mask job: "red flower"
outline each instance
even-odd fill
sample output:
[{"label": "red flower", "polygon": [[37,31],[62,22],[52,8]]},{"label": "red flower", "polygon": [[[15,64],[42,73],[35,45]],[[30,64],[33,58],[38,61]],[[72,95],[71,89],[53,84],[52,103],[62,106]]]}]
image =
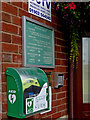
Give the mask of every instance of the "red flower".
[{"label": "red flower", "polygon": [[56,9],[57,11],[59,8],[59,4],[57,4]]},{"label": "red flower", "polygon": [[66,9],[69,7],[67,6],[65,7],[63,8]]},{"label": "red flower", "polygon": [[73,2],[69,4],[70,9],[74,9],[73,10],[77,7],[76,6]]},{"label": "red flower", "polygon": [[69,7],[69,2],[66,7],[63,8],[66,9]]}]

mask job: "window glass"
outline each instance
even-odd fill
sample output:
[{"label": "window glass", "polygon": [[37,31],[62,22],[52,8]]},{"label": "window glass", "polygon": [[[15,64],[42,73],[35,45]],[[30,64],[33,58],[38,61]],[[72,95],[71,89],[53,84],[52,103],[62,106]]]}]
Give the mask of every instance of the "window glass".
[{"label": "window glass", "polygon": [[82,40],[82,81],[83,85],[82,83],[83,87],[82,85],[83,91],[83,103],[90,103],[90,38],[86,37],[83,37]]}]

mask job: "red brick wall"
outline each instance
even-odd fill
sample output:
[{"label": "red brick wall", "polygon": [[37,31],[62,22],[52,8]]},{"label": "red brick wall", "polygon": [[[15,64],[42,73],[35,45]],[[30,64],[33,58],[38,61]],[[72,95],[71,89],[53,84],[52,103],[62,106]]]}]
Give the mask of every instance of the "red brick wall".
[{"label": "red brick wall", "polygon": [[[56,17],[56,12],[55,12],[52,4],[52,22],[48,22],[48,21],[42,19],[28,13],[28,4],[24,2],[12,2],[6,3],[2,2],[2,103],[3,101],[2,108],[2,114],[3,118],[7,118],[9,119],[6,114],[7,112],[7,105],[6,88],[7,84],[6,83],[6,79],[5,72],[7,67],[22,67],[22,37],[21,32],[22,34],[21,28],[22,30],[21,21],[21,16],[25,15],[26,16],[43,23],[47,25],[52,26],[55,30],[55,68],[53,69],[44,69],[44,71],[51,72],[52,72],[52,111],[44,114],[43,115],[39,114],[34,115],[28,118],[28,120],[32,118],[58,118],[67,114],[68,106],[67,108],[68,102],[68,98],[67,94],[68,90],[67,91],[68,71],[68,52],[67,41],[64,37],[65,35],[62,31],[60,22],[57,16]],[[60,73],[64,73],[65,78],[64,83],[64,87],[62,87],[58,89],[54,89],[54,72]]]},{"label": "red brick wall", "polygon": [[0,118],[2,118],[2,82],[1,78],[2,70],[2,38],[1,27],[2,29],[1,24],[2,17],[1,12],[1,1],[0,4]]}]

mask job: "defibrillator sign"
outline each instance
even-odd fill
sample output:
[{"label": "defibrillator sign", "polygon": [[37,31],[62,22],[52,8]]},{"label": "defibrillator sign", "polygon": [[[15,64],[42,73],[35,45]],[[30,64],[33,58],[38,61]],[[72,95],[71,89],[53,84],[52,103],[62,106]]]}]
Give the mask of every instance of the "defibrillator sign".
[{"label": "defibrillator sign", "polygon": [[30,13],[44,19],[50,21],[51,23],[51,0],[28,0],[29,5],[28,3],[28,9],[29,13]]},{"label": "defibrillator sign", "polygon": [[[34,113],[39,111],[44,110],[48,108],[48,99],[46,98],[50,95],[47,93],[47,86],[48,88],[47,83],[45,83],[42,88],[40,92],[37,96],[33,97],[35,96],[30,97],[29,95],[29,98],[26,98],[26,114],[29,114]],[[45,88],[45,86],[46,86],[46,87]]]}]

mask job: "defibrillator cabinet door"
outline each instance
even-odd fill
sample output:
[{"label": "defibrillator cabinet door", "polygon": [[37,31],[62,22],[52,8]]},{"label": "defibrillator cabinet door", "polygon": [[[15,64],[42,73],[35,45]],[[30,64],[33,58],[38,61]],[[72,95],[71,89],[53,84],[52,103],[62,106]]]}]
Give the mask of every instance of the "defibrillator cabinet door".
[{"label": "defibrillator cabinet door", "polygon": [[[49,87],[48,80],[44,71],[38,68],[7,68],[6,72],[7,78],[7,104],[8,108],[7,113],[10,117],[11,116],[19,118],[24,118],[29,115],[39,112],[43,110],[49,109]],[[17,111],[16,109],[17,107]],[[12,110],[13,108],[13,112]]]}]

